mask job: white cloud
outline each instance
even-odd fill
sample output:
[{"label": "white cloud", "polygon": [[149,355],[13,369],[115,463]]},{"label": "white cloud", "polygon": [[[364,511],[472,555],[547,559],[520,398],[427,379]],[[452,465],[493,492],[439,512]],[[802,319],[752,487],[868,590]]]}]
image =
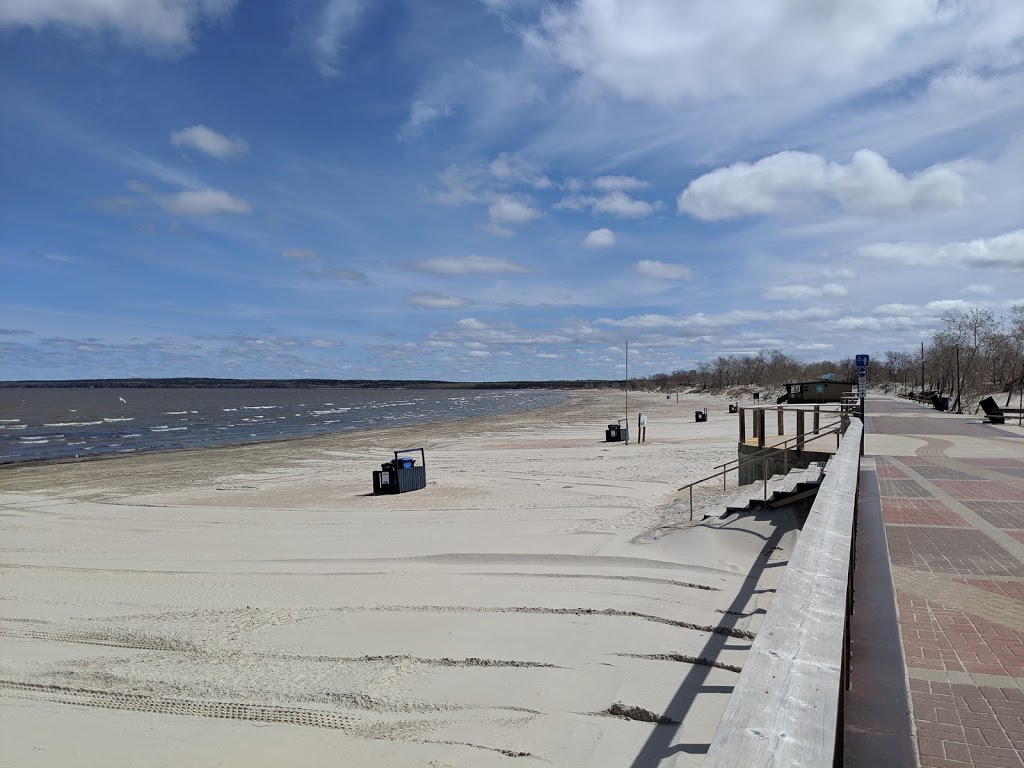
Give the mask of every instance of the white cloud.
[{"label": "white cloud", "polygon": [[187,190],[175,194],[156,198],[158,204],[166,210],[172,213],[183,216],[207,216],[223,213],[248,213],[252,210],[250,205],[245,199],[237,198],[222,190],[208,188],[196,190]]},{"label": "white cloud", "polygon": [[971,295],[988,296],[994,293],[994,287],[988,284],[982,284],[976,283],[968,285],[960,292]]},{"label": "white cloud", "polygon": [[467,275],[478,274],[489,275],[528,272],[527,268],[510,260],[499,258],[475,255],[470,255],[461,257],[442,257],[415,262],[412,266],[421,271],[445,275]]},{"label": "white cloud", "polygon": [[894,170],[882,156],[870,150],[859,150],[848,165],[827,161],[821,156],[804,152],[784,151],[752,163],[740,162],[713,171],[690,182],[677,201],[679,212],[707,221],[715,221],[749,215],[766,215],[793,213],[812,207],[827,197],[851,212],[880,215],[893,215],[910,211],[939,211],[966,205],[966,179],[949,166],[934,166],[912,176],[905,176]]},{"label": "white cloud", "polygon": [[[629,99],[663,103],[685,98],[713,97],[722,94],[745,94],[817,83],[844,82],[870,73],[884,60],[898,57],[911,41],[942,39],[948,32],[972,48],[999,40],[978,40],[974,33],[990,22],[994,4],[1020,29],[1012,11],[1015,0],[956,5],[928,0],[849,0],[824,6],[779,0],[761,0],[753,5],[745,0],[583,0],[547,8],[538,25],[527,33],[527,41],[557,61]],[[927,52],[935,57],[943,52],[933,46]]]},{"label": "white cloud", "polygon": [[594,188],[605,191],[618,190],[636,190],[645,188],[649,185],[648,182],[630,176],[622,175],[608,175],[595,178],[592,184]]},{"label": "white cloud", "polygon": [[938,246],[909,242],[877,243],[860,247],[856,250],[860,255],[880,260],[896,262],[908,266],[952,266],[1024,270],[1024,229],[1019,229],[990,238],[981,238],[966,242],[954,242]]},{"label": "white cloud", "polygon": [[609,228],[599,228],[588,233],[583,240],[583,246],[590,249],[606,248],[614,246],[616,239],[614,233]]},{"label": "white cloud", "polygon": [[171,134],[170,138],[173,145],[190,147],[219,159],[225,159],[245,154],[248,150],[248,144],[244,139],[226,136],[208,128],[204,125],[194,125]]},{"label": "white cloud", "polygon": [[526,223],[542,215],[540,211],[524,202],[508,195],[501,195],[488,207],[489,221],[489,228],[493,233],[505,236],[513,234],[513,228]]},{"label": "white cloud", "polygon": [[340,346],[341,342],[332,341],[320,339],[316,339],[309,341],[307,345],[318,348],[334,348]]},{"label": "white cloud", "polygon": [[651,215],[662,207],[660,200],[653,203],[633,198],[621,190],[613,190],[602,196],[572,195],[564,198],[555,205],[557,209],[582,210],[589,209],[593,215],[608,214],[623,218],[643,218]]},{"label": "white cloud", "polygon": [[541,172],[539,164],[530,161],[518,155],[511,155],[507,153],[501,153],[489,164],[489,170],[492,176],[501,181],[523,183],[535,189],[546,189],[552,186],[550,179]]},{"label": "white cloud", "polygon": [[309,41],[314,62],[322,75],[330,77],[340,75],[341,71],[338,64],[344,40],[354,29],[360,18],[364,9],[364,0],[326,0],[311,29]]},{"label": "white cloud", "polygon": [[845,267],[838,268],[831,268],[824,270],[824,275],[829,278],[849,280],[855,279],[856,275],[853,270]]},{"label": "white cloud", "polygon": [[398,134],[399,140],[408,141],[420,136],[428,125],[452,114],[453,110],[449,104],[422,100],[414,100],[411,105],[409,115]]},{"label": "white cloud", "polygon": [[318,258],[316,251],[309,249],[291,248],[281,250],[282,257],[286,259],[299,260],[314,260]]},{"label": "white cloud", "polygon": [[472,300],[462,297],[454,296],[433,292],[420,292],[407,295],[404,299],[408,305],[432,309],[445,309],[460,308],[473,304]]},{"label": "white cloud", "polygon": [[770,300],[797,300],[821,297],[840,297],[848,295],[848,291],[843,285],[836,283],[828,283],[820,286],[796,285],[769,286],[761,294],[762,298]]},{"label": "white cloud", "polygon": [[49,26],[100,33],[107,31],[114,32],[126,43],[163,50],[187,49],[191,44],[193,33],[204,21],[215,21],[229,14],[235,5],[237,0],[6,0],[0,4],[0,27],[27,26],[37,30]]},{"label": "white cloud", "polygon": [[672,264],[654,260],[641,260],[632,265],[635,272],[645,277],[666,280],[672,280],[691,279],[693,276],[692,270],[687,266],[679,264]]}]

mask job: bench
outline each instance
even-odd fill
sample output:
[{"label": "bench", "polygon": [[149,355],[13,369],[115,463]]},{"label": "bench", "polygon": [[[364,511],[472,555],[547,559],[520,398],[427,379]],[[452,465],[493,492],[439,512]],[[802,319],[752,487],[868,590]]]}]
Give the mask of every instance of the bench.
[{"label": "bench", "polygon": [[1005,416],[1016,416],[1019,418],[1024,413],[1024,409],[1004,408],[999,407],[993,398],[990,396],[981,400],[979,404],[986,414],[986,419],[989,423],[1003,425],[1005,422]]}]

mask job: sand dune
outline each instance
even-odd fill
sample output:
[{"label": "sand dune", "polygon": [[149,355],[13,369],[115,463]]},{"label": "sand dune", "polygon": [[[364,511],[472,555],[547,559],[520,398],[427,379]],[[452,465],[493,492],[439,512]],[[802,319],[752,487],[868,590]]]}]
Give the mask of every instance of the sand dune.
[{"label": "sand dune", "polygon": [[[545,411],[445,425],[82,463],[5,468],[0,522],[4,529],[0,623],[0,762],[13,765],[305,765],[456,766],[521,765],[598,766],[699,765],[797,535],[789,513],[690,523],[675,489],[735,455],[735,420],[722,400],[630,395],[631,408],[651,415],[646,444],[604,444],[604,428],[621,410],[621,394],[579,393],[569,403]],[[413,493],[376,497],[370,494],[370,473],[397,448],[426,447],[428,488]],[[723,494],[713,485],[696,496],[708,505]],[[711,421],[693,424],[693,410],[706,404]]]}]

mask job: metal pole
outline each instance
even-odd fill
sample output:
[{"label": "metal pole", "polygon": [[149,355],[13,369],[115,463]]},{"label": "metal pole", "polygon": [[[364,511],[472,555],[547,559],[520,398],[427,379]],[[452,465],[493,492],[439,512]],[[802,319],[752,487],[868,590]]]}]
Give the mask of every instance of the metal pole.
[{"label": "metal pole", "polygon": [[629,441],[628,440],[628,339],[625,344],[625,412],[627,435],[626,444],[628,445]]},{"label": "metal pole", "polygon": [[693,485],[692,487],[692,483],[689,488],[689,496],[690,518],[691,523],[693,519],[693,501],[692,496],[693,490],[692,492]]},{"label": "metal pole", "polygon": [[923,392],[924,390],[925,366],[924,349],[924,342],[921,342],[921,382],[920,391]]},{"label": "metal pole", "polygon": [[961,392],[960,356],[959,345],[956,348],[956,367],[957,385],[956,404],[958,413],[962,413]]}]

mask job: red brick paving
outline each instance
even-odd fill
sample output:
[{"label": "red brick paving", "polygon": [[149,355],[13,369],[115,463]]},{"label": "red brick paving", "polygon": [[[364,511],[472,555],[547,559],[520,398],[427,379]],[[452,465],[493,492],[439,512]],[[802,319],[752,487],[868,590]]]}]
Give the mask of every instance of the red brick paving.
[{"label": "red brick paving", "polygon": [[1012,576],[1024,578],[1024,564],[982,531],[975,529],[886,525],[891,563],[895,565],[933,572],[967,576]]},{"label": "red brick paving", "polygon": [[945,683],[911,679],[909,684],[917,734],[921,768],[949,768],[953,766],[1011,766],[1015,768],[1024,765],[1024,691],[1018,688],[1003,688]]},{"label": "red brick paving", "polygon": [[881,503],[885,524],[905,524],[960,527],[965,528],[969,526],[962,517],[951,510],[940,501],[932,499],[882,498]]},{"label": "red brick paving", "polygon": [[[988,606],[987,619],[971,614],[961,597],[943,604],[941,584],[931,595],[898,590],[896,596],[921,768],[952,768],[956,766],[1024,767],[1024,633],[993,620],[1002,614]],[[1024,443],[1021,439],[1021,457],[953,459],[933,456],[874,457],[891,564],[925,572],[1014,601],[1024,608],[1024,565],[1017,550],[1011,551],[989,535],[990,529],[977,527],[927,490],[935,487],[989,524],[1024,544]],[[979,435],[989,427],[954,419],[868,418],[869,432],[900,434],[940,435]],[[909,413],[919,406],[892,401],[879,401],[880,413]],[[989,686],[960,682],[969,679],[964,675],[995,675],[1006,685]],[[1020,628],[1020,614],[1006,622]],[[999,472],[1004,480],[993,480],[991,472]],[[930,678],[951,675],[943,683]]]},{"label": "red brick paving", "polygon": [[997,500],[1004,500],[1009,502],[1024,503],[1024,491],[1002,483],[989,480],[935,480],[934,484],[944,492],[958,499]]}]

